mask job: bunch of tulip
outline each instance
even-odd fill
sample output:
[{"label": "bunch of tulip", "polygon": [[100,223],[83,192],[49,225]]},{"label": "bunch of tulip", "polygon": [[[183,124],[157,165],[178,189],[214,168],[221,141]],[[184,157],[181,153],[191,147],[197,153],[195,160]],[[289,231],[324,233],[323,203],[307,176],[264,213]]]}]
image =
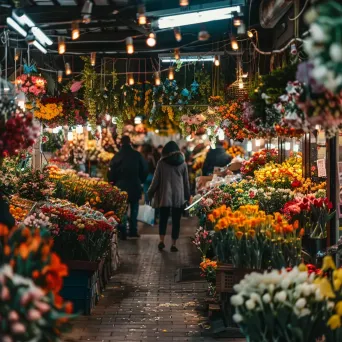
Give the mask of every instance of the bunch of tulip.
[{"label": "bunch of tulip", "polygon": [[271,162],[267,164],[262,168],[254,172],[254,176],[257,184],[263,185],[265,184],[277,188],[281,187],[284,188],[294,188],[301,184],[302,176],[302,159],[300,154],[295,154],[281,164]]},{"label": "bunch of tulip", "polygon": [[201,261],[200,266],[201,272],[202,270],[201,276],[205,277],[207,281],[209,286],[208,291],[209,289],[209,294],[214,294],[215,290],[216,276],[217,262],[211,260],[207,258],[204,258],[202,262]]},{"label": "bunch of tulip", "polygon": [[205,258],[210,247],[211,247],[212,241],[212,237],[211,233],[204,228],[200,227],[196,230],[194,238],[192,238],[192,242],[200,252],[203,258],[204,257]]},{"label": "bunch of tulip", "polygon": [[324,238],[327,236],[327,232],[326,228],[327,222],[331,220],[335,213],[331,211],[332,207],[332,203],[325,197],[318,197],[313,194],[303,196],[298,196],[293,199],[285,204],[282,211],[289,221],[293,222],[293,221],[297,220],[300,222],[300,226],[305,229],[305,234],[310,236],[312,238]]},{"label": "bunch of tulip", "polygon": [[252,176],[254,175],[254,171],[259,169],[259,168],[263,167],[268,163],[273,162],[277,162],[278,160],[278,150],[274,149],[264,149],[262,150],[254,153],[252,157],[247,161],[244,162],[242,167],[241,170],[242,175],[247,176]]},{"label": "bunch of tulip", "polygon": [[244,157],[245,153],[245,152],[242,146],[235,145],[230,147],[229,146],[227,153],[233,158],[238,157],[236,156]]},{"label": "bunch of tulip", "polygon": [[[327,320],[334,304],[315,280],[316,273],[309,274],[305,265],[300,265],[299,267],[295,267],[289,272],[285,269],[273,271],[269,273],[252,273],[246,276],[234,289],[237,294],[231,297],[231,303],[235,309],[234,319],[249,342],[267,342],[271,341],[286,342],[312,342],[322,338],[329,330],[327,326]],[[331,325],[335,318],[330,318]],[[330,341],[339,341],[335,339]]]},{"label": "bunch of tulip", "polygon": [[266,215],[264,211],[259,210],[258,205],[250,205],[242,206],[235,212],[223,205],[208,215],[208,220],[214,224],[215,230],[215,234],[213,238],[213,245],[215,249],[218,260],[225,263],[232,263],[235,268],[258,269],[279,268],[293,266],[299,263],[301,255],[301,241],[300,237],[301,233],[298,229],[298,223],[290,224],[287,221],[281,214]]},{"label": "bunch of tulip", "polygon": [[58,202],[54,204],[49,203],[40,208],[41,212],[45,215],[49,217],[52,226],[51,231],[55,241],[55,249],[64,260],[79,260],[96,261],[103,256],[109,245],[111,236],[115,229],[116,222],[111,220],[109,222],[102,214],[87,207],[78,208],[71,205],[59,204]]}]

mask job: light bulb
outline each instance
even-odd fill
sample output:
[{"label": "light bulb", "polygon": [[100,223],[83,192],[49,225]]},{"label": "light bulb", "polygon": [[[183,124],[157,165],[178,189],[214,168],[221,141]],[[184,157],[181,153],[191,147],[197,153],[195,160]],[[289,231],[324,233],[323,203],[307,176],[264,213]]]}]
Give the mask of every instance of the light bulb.
[{"label": "light bulb", "polygon": [[158,86],[161,84],[160,76],[158,72],[156,72],[155,75],[155,85]]},{"label": "light bulb", "polygon": [[72,73],[71,68],[69,63],[65,63],[65,71],[66,75],[70,75]]},{"label": "light bulb", "polygon": [[126,50],[128,54],[133,54],[134,52],[133,40],[132,37],[127,37],[126,40]]},{"label": "light bulb", "polygon": [[214,61],[214,65],[218,67],[220,65],[220,61],[219,56],[215,56]]},{"label": "light bulb", "polygon": [[179,42],[182,40],[182,36],[181,33],[180,28],[174,28],[174,33],[176,41]]},{"label": "light bulb", "polygon": [[138,116],[134,118],[134,124],[141,124],[142,122],[142,118]]},{"label": "light bulb", "polygon": [[242,22],[241,18],[236,14],[233,19],[233,25],[236,27],[240,26]]},{"label": "light bulb", "polygon": [[170,80],[174,80],[174,69],[175,68],[171,67],[169,69],[168,79]]},{"label": "light bulb", "polygon": [[183,7],[184,6],[189,6],[189,1],[187,0],[180,0],[179,5]]},{"label": "light bulb", "polygon": [[237,40],[234,38],[232,38],[231,41],[231,46],[233,50],[238,50],[239,48],[239,46]]},{"label": "light bulb", "polygon": [[156,34],[154,32],[150,32],[148,37],[146,41],[147,45],[150,47],[154,47],[156,44]]},{"label": "light bulb", "polygon": [[16,51],[15,53],[14,60],[17,61],[19,60],[20,56],[20,51]]},{"label": "light bulb", "polygon": [[248,32],[247,30],[247,35],[249,38],[253,38],[253,32],[249,30]]},{"label": "light bulb", "polygon": [[145,13],[145,6],[142,4],[138,6],[138,14],[137,12],[138,24],[141,25],[145,25],[147,23],[147,19]]},{"label": "light bulb", "polygon": [[130,85],[134,85],[134,78],[132,74],[131,73],[128,77],[128,84]]},{"label": "light bulb", "polygon": [[71,36],[72,40],[76,40],[80,37],[80,33],[79,26],[78,22],[74,22],[76,21],[72,22],[72,32]]},{"label": "light bulb", "polygon": [[64,37],[60,36],[58,38],[58,53],[60,54],[64,54],[66,50],[66,47]]},{"label": "light bulb", "polygon": [[180,58],[180,52],[178,48],[177,47],[174,51],[174,55],[176,60],[179,60]]},{"label": "light bulb", "polygon": [[92,66],[95,66],[96,62],[96,52],[92,52],[90,56],[90,62]]},{"label": "light bulb", "polygon": [[61,70],[60,69],[57,73],[57,79],[58,83],[61,83],[63,78],[63,71]]}]

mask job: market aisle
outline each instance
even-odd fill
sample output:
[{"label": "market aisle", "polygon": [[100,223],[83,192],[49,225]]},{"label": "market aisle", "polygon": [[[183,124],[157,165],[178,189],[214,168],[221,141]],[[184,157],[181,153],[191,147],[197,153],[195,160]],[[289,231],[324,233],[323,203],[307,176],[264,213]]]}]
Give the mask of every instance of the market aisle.
[{"label": "market aisle", "polygon": [[[180,252],[172,253],[168,250],[160,254],[157,249],[158,238],[157,227],[141,229],[142,235],[140,239],[124,241],[120,243],[120,252],[122,264],[118,272],[112,279],[99,303],[91,316],[83,316],[77,319],[72,332],[64,341],[86,340],[91,341],[117,342],[124,341],[214,341],[213,339],[203,336],[203,330],[198,324],[207,320],[201,315],[201,301],[205,297],[206,283],[201,281],[193,282],[175,282],[175,274],[177,269],[198,265],[198,256],[190,242],[189,237],[193,234],[195,227],[195,221],[184,218],[181,238],[178,245]],[[168,248],[171,240],[166,240]]]}]

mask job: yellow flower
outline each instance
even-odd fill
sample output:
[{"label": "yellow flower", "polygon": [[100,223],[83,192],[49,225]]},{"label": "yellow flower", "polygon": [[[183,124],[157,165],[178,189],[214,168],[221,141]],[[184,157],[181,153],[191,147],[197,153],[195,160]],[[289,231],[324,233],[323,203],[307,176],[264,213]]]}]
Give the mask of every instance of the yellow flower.
[{"label": "yellow flower", "polygon": [[326,278],[317,278],[314,283],[318,285],[320,289],[320,291],[323,297],[330,298],[335,298],[336,296],[334,292],[333,291],[330,281]]},{"label": "yellow flower", "polygon": [[300,264],[298,268],[300,272],[307,272],[308,269],[307,269],[306,265],[302,263],[303,264]]},{"label": "yellow flower", "polygon": [[340,301],[336,304],[335,309],[336,313],[340,316],[342,316],[342,301]]},{"label": "yellow flower", "polygon": [[338,269],[333,272],[333,276],[335,280],[336,279],[340,280],[341,284],[342,282],[342,268]]},{"label": "yellow flower", "polygon": [[339,279],[335,279],[333,282],[335,291],[339,291],[341,287],[342,283],[341,282]]},{"label": "yellow flower", "polygon": [[327,324],[332,330],[336,330],[336,329],[341,327],[341,317],[339,315],[335,314],[336,315],[331,316],[327,323]]},{"label": "yellow flower", "polygon": [[330,269],[335,270],[336,268],[336,266],[332,257],[333,256],[326,256],[325,258],[324,256],[322,269],[323,271],[332,270]]}]

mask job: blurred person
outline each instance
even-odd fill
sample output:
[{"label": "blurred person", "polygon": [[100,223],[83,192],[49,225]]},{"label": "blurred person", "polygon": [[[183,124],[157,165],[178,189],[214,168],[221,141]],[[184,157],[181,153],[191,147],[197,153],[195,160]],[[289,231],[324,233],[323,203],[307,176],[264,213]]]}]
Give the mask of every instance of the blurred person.
[{"label": "blurred person", "polygon": [[185,203],[190,200],[190,189],[187,164],[186,166],[184,155],[181,152],[178,146],[174,141],[169,141],[164,147],[153,178],[152,183],[148,191],[148,195],[150,200],[154,199],[154,207],[159,208],[160,216],[159,229],[160,241],[158,248],[161,252],[165,247],[164,241],[167,228],[168,220],[171,210],[172,220],[172,241],[171,252],[177,252],[176,243],[179,237],[180,229],[180,222]]},{"label": "blurred person", "polygon": [[148,190],[151,184],[156,167],[157,163],[155,159],[153,148],[150,144],[143,144],[141,153],[147,165],[148,170],[148,174],[146,179],[144,183],[144,187],[145,203],[149,202],[148,201]]},{"label": "blurred person", "polygon": [[[126,135],[121,138],[121,149],[113,158],[110,163],[110,166],[108,174],[108,180],[123,191],[128,192],[128,202],[130,206],[130,226],[129,237],[140,237],[137,230],[137,219],[139,208],[139,203],[142,193],[142,185],[145,181],[147,176],[147,166],[141,154],[132,148],[130,137]],[[125,232],[123,232],[124,236],[125,238]]]},{"label": "blurred person", "polygon": [[160,160],[163,148],[163,145],[157,145],[159,146],[155,149],[154,154],[156,161],[159,161]]},{"label": "blurred person", "polygon": [[228,165],[232,159],[230,155],[226,153],[226,151],[223,147],[223,142],[218,139],[216,141],[216,147],[214,148],[210,148],[209,152],[208,152],[202,168],[202,175],[204,176],[208,176],[212,174],[213,174],[215,166],[216,167],[223,167]]}]

